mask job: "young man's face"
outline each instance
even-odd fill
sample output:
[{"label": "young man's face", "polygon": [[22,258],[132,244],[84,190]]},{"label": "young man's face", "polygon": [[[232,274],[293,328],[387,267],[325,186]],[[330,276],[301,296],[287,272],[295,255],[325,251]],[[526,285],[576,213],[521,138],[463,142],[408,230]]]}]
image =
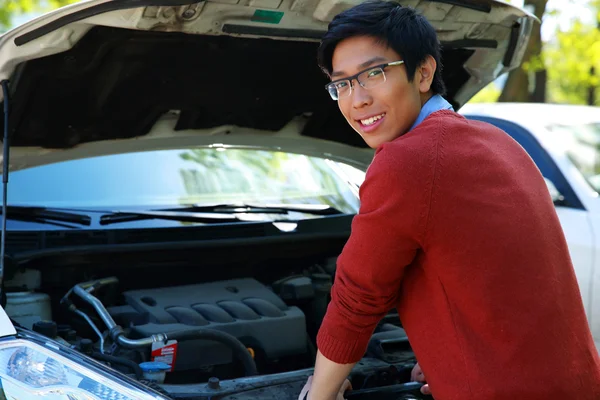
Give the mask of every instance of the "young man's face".
[{"label": "young man's face", "polygon": [[[351,83],[351,89],[349,94],[338,99],[339,108],[348,122],[359,134],[371,148],[378,148],[381,144],[394,140],[408,131],[417,118],[423,104],[430,96],[430,86],[436,63],[432,59],[425,63],[423,68],[418,67],[412,82],[408,82],[405,64],[384,67],[385,82],[378,76],[378,71],[361,74],[359,78],[364,82],[372,79],[376,84],[372,87],[366,82],[367,88],[361,87],[355,78]],[[366,69],[390,62],[402,61],[401,57],[393,50],[371,37],[360,36],[346,39],[340,42],[333,52],[331,81],[336,81],[356,74]],[[433,71],[429,69],[433,61]]]}]

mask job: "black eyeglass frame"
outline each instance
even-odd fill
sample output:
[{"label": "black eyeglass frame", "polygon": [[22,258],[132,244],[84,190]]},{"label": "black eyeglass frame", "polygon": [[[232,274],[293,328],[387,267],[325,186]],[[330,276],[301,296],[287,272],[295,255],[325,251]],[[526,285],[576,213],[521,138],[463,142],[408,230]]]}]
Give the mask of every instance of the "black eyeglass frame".
[{"label": "black eyeglass frame", "polygon": [[[351,90],[350,89],[350,94],[353,87],[353,81],[356,80],[360,86],[364,88],[363,84],[358,80],[358,76],[368,71],[380,68],[383,72],[386,67],[400,65],[404,64],[403,60],[398,61],[390,62],[372,66],[364,69],[353,75],[348,77],[342,78],[332,81],[325,85],[327,92],[331,94],[329,87],[337,83],[345,81],[349,81]],[[332,100],[337,100],[336,98]]]}]

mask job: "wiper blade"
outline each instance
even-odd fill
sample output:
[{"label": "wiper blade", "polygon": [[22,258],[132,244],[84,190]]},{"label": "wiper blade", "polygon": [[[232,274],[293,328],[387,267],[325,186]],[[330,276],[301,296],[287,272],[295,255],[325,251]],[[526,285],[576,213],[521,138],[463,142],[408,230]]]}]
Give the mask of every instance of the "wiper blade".
[{"label": "wiper blade", "polygon": [[235,214],[287,214],[291,212],[296,212],[317,215],[330,215],[343,214],[340,211],[327,205],[301,204],[254,205],[246,204],[216,204],[214,205],[192,205],[173,208],[142,211],[119,211],[106,214],[100,217],[100,224],[104,225],[152,219],[159,219],[189,222],[220,223],[227,222],[249,222],[248,218],[243,218]]},{"label": "wiper blade", "polygon": [[[90,216],[78,213],[62,211],[50,208],[29,206],[9,205],[7,208],[7,219],[17,220],[29,222],[49,223],[61,226],[69,227],[73,227],[72,225],[60,224],[57,222],[61,222],[79,225],[91,225],[91,218]],[[0,215],[2,214],[2,210],[0,208]]]},{"label": "wiper blade", "polygon": [[182,207],[166,209],[161,211],[176,211],[218,213],[257,213],[280,214],[286,214],[290,212],[296,212],[315,215],[338,215],[344,213],[328,205],[322,204],[254,204],[244,203],[242,204],[225,204],[203,205],[190,205]]},{"label": "wiper blade", "polygon": [[100,224],[104,225],[153,219],[159,219],[186,222],[199,222],[208,223],[231,222],[237,222],[241,220],[234,215],[226,214],[204,213],[196,212],[160,210],[151,211],[120,211],[107,214],[100,217]]}]

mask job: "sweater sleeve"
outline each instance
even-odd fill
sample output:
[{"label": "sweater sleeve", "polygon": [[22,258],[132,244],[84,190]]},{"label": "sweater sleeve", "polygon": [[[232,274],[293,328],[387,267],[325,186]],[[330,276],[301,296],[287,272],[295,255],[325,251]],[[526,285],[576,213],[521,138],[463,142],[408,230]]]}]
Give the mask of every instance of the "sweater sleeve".
[{"label": "sweater sleeve", "polygon": [[338,259],[335,278],[331,293],[332,298],[318,334],[317,343],[320,352],[328,359],[340,364],[354,363],[360,360],[365,352],[370,338],[377,324],[396,304],[405,267],[411,263],[421,245],[433,177],[431,171],[435,162],[424,153],[414,157],[384,146],[377,153],[367,172],[366,178],[360,189],[361,206],[352,223],[351,235]]}]

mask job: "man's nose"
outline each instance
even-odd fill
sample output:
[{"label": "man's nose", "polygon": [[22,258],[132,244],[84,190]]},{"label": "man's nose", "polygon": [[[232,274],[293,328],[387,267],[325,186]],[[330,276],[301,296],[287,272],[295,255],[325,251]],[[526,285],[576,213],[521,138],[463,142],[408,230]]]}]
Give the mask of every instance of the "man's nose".
[{"label": "man's nose", "polygon": [[359,108],[370,105],[372,102],[372,98],[368,90],[364,88],[356,81],[354,80],[352,90],[352,100],[354,108]]}]

